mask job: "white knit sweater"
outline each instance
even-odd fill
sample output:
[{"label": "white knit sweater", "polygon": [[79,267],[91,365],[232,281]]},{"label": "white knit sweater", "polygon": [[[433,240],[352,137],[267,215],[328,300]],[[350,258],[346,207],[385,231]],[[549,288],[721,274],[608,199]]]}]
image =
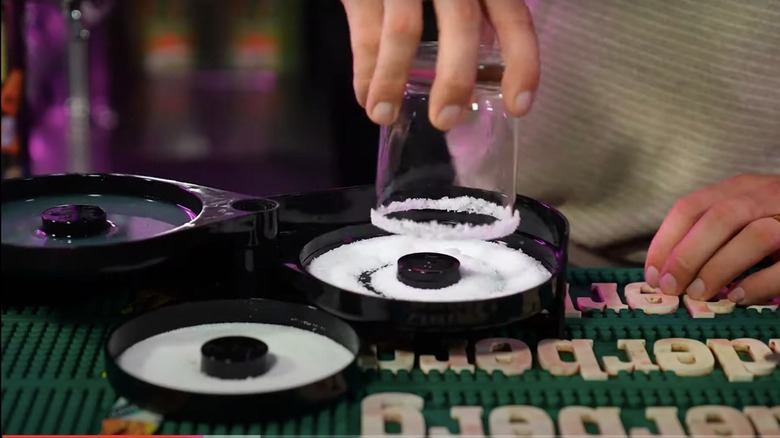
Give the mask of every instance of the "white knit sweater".
[{"label": "white knit sweater", "polygon": [[780,0],[538,0],[532,5],[542,56],[542,77],[533,112],[518,122],[518,193],[547,201],[561,209],[571,222],[572,242],[593,252],[642,263],[646,246],[675,200],[701,187],[739,173],[780,173]]}]

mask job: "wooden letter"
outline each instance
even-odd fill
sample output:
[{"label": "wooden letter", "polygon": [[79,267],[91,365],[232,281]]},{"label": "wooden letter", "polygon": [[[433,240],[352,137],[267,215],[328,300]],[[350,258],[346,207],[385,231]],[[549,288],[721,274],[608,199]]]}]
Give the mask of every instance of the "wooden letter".
[{"label": "wooden letter", "polygon": [[629,361],[627,362],[621,361],[617,356],[609,356],[602,358],[604,367],[609,375],[615,376],[621,371],[633,372],[635,370],[647,373],[651,371],[657,371],[661,368],[652,362],[646,350],[644,339],[621,339],[617,341],[618,349],[626,351]]},{"label": "wooden letter", "polygon": [[561,409],[558,420],[560,434],[564,437],[568,436],[572,437],[595,436],[587,433],[585,423],[592,423],[598,426],[600,436],[621,437],[626,437],[626,432],[620,418],[620,409],[616,407],[607,407],[593,408],[581,406],[572,406]]},{"label": "wooden letter", "polygon": [[370,369],[375,370],[378,368],[377,349],[376,345],[370,345],[365,351],[361,351],[358,356],[358,366],[363,369],[366,370]]},{"label": "wooden letter", "polygon": [[676,312],[679,306],[679,297],[664,294],[660,289],[654,289],[646,283],[642,282],[640,283],[632,283],[625,286],[624,290],[624,294],[629,307],[634,310],[641,310],[646,314],[672,314]]},{"label": "wooden letter", "polygon": [[678,407],[647,407],[645,411],[645,415],[647,419],[654,422],[659,433],[658,435],[654,435],[646,428],[632,428],[630,432],[630,437],[664,436],[669,437],[674,436],[681,437],[685,437],[686,435],[677,415]]},{"label": "wooden letter", "polygon": [[378,365],[380,370],[389,370],[394,374],[402,370],[410,371],[413,369],[415,357],[413,352],[396,349],[394,352],[394,359],[390,360],[378,360]]},{"label": "wooden letter", "polygon": [[780,339],[770,339],[769,341],[769,345],[772,350],[776,353],[774,354],[780,354]]},{"label": "wooden letter", "polygon": [[[489,338],[478,341],[475,346],[475,360],[476,366],[490,374],[495,371],[499,371],[509,376],[522,374],[527,370],[531,368],[533,360],[531,351],[527,344],[519,340],[507,338]],[[510,351],[503,351],[506,349]]]},{"label": "wooden letter", "polygon": [[555,435],[555,430],[553,421],[545,411],[539,408],[531,406],[505,406],[496,408],[490,413],[489,420],[490,434],[494,437],[551,437]]},{"label": "wooden letter", "polygon": [[[584,380],[607,380],[608,374],[601,370],[597,359],[593,350],[593,341],[589,339],[577,339],[571,340],[545,339],[539,343],[537,350],[539,362],[542,368],[546,370],[551,374],[555,376],[568,376],[573,375],[579,371]],[[575,362],[565,362],[561,360],[559,352],[561,351],[572,352],[575,358]]]},{"label": "wooden letter", "polygon": [[654,347],[654,354],[657,362],[663,371],[673,371],[677,376],[684,377],[693,377],[706,375],[714,370],[714,357],[709,349],[704,343],[692,339],[678,338],[656,340]]},{"label": "wooden letter", "polygon": [[[707,346],[712,349],[720,364],[720,366],[730,382],[737,382],[752,381],[754,376],[758,375],[762,376],[771,374],[774,370],[775,364],[767,358],[773,353],[767,345],[762,342],[755,339],[745,338],[732,340],[724,339],[711,339],[707,341]],[[752,362],[743,361],[738,355],[738,351],[747,351],[752,358]]]},{"label": "wooden letter", "polygon": [[424,405],[424,399],[418,395],[401,393],[379,393],[363,398],[361,405],[361,436],[389,436],[386,432],[386,423],[391,422],[399,423],[401,430],[400,435],[416,437],[422,437],[426,435],[425,421],[421,412]]},{"label": "wooden letter", "polygon": [[709,437],[721,435],[737,436],[742,437],[754,437],[753,427],[747,417],[738,410],[728,406],[696,406],[689,409],[686,414],[686,423],[691,437]]},{"label": "wooden letter", "polygon": [[569,288],[568,282],[565,287],[565,296],[564,300],[565,310],[565,318],[581,318],[581,311],[577,310],[574,306],[573,302],[571,298]]},{"label": "wooden letter", "polygon": [[439,361],[432,355],[421,355],[419,361],[419,365],[423,373],[427,374],[432,370],[438,370],[443,373],[448,369],[452,369],[457,373],[464,371],[474,371],[476,367],[468,362],[466,350],[467,341],[459,341],[452,344],[448,350],[448,359],[445,361]]},{"label": "wooden letter", "polygon": [[581,297],[577,299],[577,304],[580,310],[585,312],[593,310],[603,311],[605,308],[617,311],[629,308],[621,300],[617,291],[617,283],[595,283],[591,285],[591,290],[596,292],[601,301],[598,302],[589,297]]},{"label": "wooden letter", "polygon": [[686,307],[693,318],[714,318],[716,314],[724,314],[733,312],[735,307],[735,303],[725,298],[721,298],[718,302],[712,302],[695,300],[686,295],[685,295],[683,299]]},{"label": "wooden letter", "polygon": [[762,406],[746,406],[743,410],[744,414],[750,419],[759,437],[780,437],[780,406],[776,406],[773,408]]},{"label": "wooden letter", "polygon": [[747,307],[747,309],[754,309],[758,312],[760,313],[764,311],[776,311],[780,305],[776,304],[766,304],[764,305],[752,305]]},{"label": "wooden letter", "polygon": [[[482,421],[482,407],[468,406],[455,406],[450,409],[452,419],[458,420],[459,428],[459,436],[471,436],[477,438],[484,437],[484,429]],[[437,436],[448,437],[455,436],[450,433],[446,427],[433,427],[429,429],[429,436]]]}]

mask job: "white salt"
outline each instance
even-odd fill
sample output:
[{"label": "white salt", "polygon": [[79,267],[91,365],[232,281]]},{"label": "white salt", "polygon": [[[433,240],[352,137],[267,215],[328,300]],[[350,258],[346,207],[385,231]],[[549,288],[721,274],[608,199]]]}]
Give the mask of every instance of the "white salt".
[{"label": "white salt", "polygon": [[[446,302],[473,301],[509,295],[530,289],[543,283],[551,277],[551,273],[537,260],[516,249],[512,249],[501,243],[476,240],[431,240],[410,236],[392,235],[361,240],[332,249],[312,260],[307,269],[316,278],[339,288],[361,294],[399,300],[422,302]],[[460,261],[461,280],[456,284],[440,289],[421,289],[410,287],[397,280],[397,260],[404,255],[419,252],[432,252],[450,255]],[[359,280],[362,274],[373,271],[369,288]]]},{"label": "white salt", "polygon": [[[278,391],[302,386],[325,378],[345,368],[353,359],[353,354],[345,347],[327,337],[305,330],[280,325],[249,323],[222,323],[188,327],[153,336],[134,345],[118,357],[118,365],[126,372],[142,380],[162,387],[191,392],[214,394],[242,394]],[[244,336],[256,338],[266,343],[275,361],[270,369],[263,375],[241,380],[218,379],[204,374],[200,371],[201,346],[212,339],[227,336]]]},{"label": "white salt", "polygon": [[[478,198],[465,196],[452,198],[430,199],[414,198],[393,202],[385,206],[381,206],[371,210],[371,221],[374,226],[393,234],[417,236],[433,239],[472,239],[489,240],[502,238],[514,232],[517,228],[520,221],[519,212],[508,206],[504,206]],[[415,221],[408,219],[402,219],[387,217],[392,213],[412,211],[415,210],[437,210],[490,216],[496,220],[492,223],[479,225],[441,223],[437,221]]]}]

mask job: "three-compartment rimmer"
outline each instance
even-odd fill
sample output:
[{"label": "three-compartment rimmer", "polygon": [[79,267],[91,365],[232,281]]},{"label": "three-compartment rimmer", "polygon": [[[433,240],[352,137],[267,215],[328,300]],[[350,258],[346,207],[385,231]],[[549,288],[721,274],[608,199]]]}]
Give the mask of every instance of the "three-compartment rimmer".
[{"label": "three-compartment rimmer", "polygon": [[[119,394],[144,407],[172,416],[257,417],[263,415],[251,407],[271,403],[267,413],[282,415],[336,401],[361,384],[355,376],[360,345],[376,337],[412,336],[446,332],[455,335],[512,323],[531,323],[543,330],[561,333],[568,225],[561,214],[541,203],[518,195],[515,205],[523,219],[516,232],[496,242],[471,241],[472,244],[493,244],[507,251],[518,248],[541,263],[550,274],[547,280],[533,288],[470,300],[448,300],[447,290],[469,278],[461,258],[443,255],[444,248],[398,252],[388,273],[405,286],[419,291],[413,298],[393,299],[324,282],[307,269],[317,256],[351,242],[402,238],[371,225],[369,212],[376,202],[373,186],[366,186],[258,198],[191,184],[130,175],[53,175],[7,181],[2,185],[3,219],[2,271],[7,280],[26,285],[31,293],[9,296],[8,300],[34,300],[66,307],[83,305],[86,300],[116,300],[118,309],[133,304],[134,312],[108,336],[106,346],[106,375]],[[235,382],[274,380],[274,366],[306,372],[292,387],[256,387],[248,393],[234,389],[226,394],[200,387],[195,380],[220,379],[202,370],[206,343],[228,337],[249,337],[268,347],[262,371],[251,377],[252,363],[226,365],[221,379]],[[145,348],[167,342],[181,344],[181,336],[191,341],[173,358],[190,367],[193,389],[164,377],[172,370],[134,368],[133,356],[122,357],[123,353],[142,354]],[[323,357],[341,357],[327,369],[305,369],[297,352],[280,349],[274,338],[284,340],[286,335],[320,347]],[[51,209],[62,214],[54,221],[75,223],[76,231],[47,244],[44,219],[51,219]],[[149,235],[139,235],[130,218],[154,219],[160,228]],[[144,301],[149,289],[165,295],[164,303]],[[249,342],[242,345],[248,361],[258,344]],[[244,372],[248,378],[224,379],[227,374]],[[151,356],[141,362],[156,363],[167,358]],[[271,327],[284,333],[257,331]]]},{"label": "three-compartment rimmer", "polygon": [[[106,337],[105,354],[106,377],[117,393],[139,406],[168,416],[204,419],[248,419],[293,414],[335,402],[361,385],[358,356],[367,342],[379,339],[470,336],[481,330],[511,324],[529,324],[542,335],[562,336],[568,235],[567,219],[548,205],[515,193],[512,121],[504,114],[496,84],[480,84],[461,125],[445,133],[431,127],[427,113],[427,92],[435,46],[422,45],[399,122],[382,130],[376,185],[262,197],[234,193],[200,185],[132,175],[98,174],[48,175],[2,182],[2,273],[6,281],[35,292],[10,296],[11,300],[36,300],[64,307],[81,305],[87,300],[107,299],[133,311]],[[487,48],[480,69],[496,72],[496,54]]]}]

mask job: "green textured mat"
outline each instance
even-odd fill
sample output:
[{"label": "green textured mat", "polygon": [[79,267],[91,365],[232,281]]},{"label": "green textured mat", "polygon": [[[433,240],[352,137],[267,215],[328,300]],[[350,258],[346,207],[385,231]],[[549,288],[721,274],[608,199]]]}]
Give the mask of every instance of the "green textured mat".
[{"label": "green textured mat", "polygon": [[[203,424],[163,421],[157,433],[172,434],[355,435],[361,432],[361,399],[366,395],[386,392],[416,394],[424,398],[423,414],[426,427],[447,427],[452,434],[458,434],[458,421],[451,418],[450,408],[454,406],[482,406],[482,422],[487,436],[491,410],[499,406],[530,405],[544,409],[556,425],[559,411],[566,406],[618,406],[625,431],[642,426],[657,433],[654,423],[646,418],[645,408],[652,406],[678,406],[680,423],[686,424],[685,410],[697,405],[723,405],[741,409],[746,406],[780,406],[780,368],[746,382],[728,382],[717,361],[713,372],[701,377],[678,377],[672,372],[624,372],[601,381],[586,381],[581,376],[555,377],[540,368],[536,350],[538,339],[519,328],[506,328],[496,332],[494,336],[521,339],[531,347],[534,357],[533,368],[516,377],[482,371],[432,371],[427,375],[415,365],[412,371],[367,370],[368,385],[362,393],[318,413],[288,421],[259,424]],[[122,303],[100,304],[68,312],[57,312],[43,307],[5,308],[2,315],[2,434],[76,434],[99,433],[101,422],[117,398],[103,376],[102,343],[112,322],[121,317]],[[644,339],[651,359],[655,362],[652,345],[658,339],[687,338],[694,340],[752,338],[768,344],[771,339],[780,339],[780,311],[737,308],[731,313],[700,319],[692,318],[681,300],[678,312],[668,315],[645,315],[642,311],[622,310],[591,311],[567,320],[566,339],[593,339],[596,357],[613,356],[626,360],[626,354],[617,348],[617,339]],[[624,284],[641,281],[641,270],[598,270],[574,269],[569,273],[570,295],[576,304],[576,297],[589,297],[592,283],[617,283],[621,296]],[[380,349],[379,360],[385,360],[387,354]]]}]

